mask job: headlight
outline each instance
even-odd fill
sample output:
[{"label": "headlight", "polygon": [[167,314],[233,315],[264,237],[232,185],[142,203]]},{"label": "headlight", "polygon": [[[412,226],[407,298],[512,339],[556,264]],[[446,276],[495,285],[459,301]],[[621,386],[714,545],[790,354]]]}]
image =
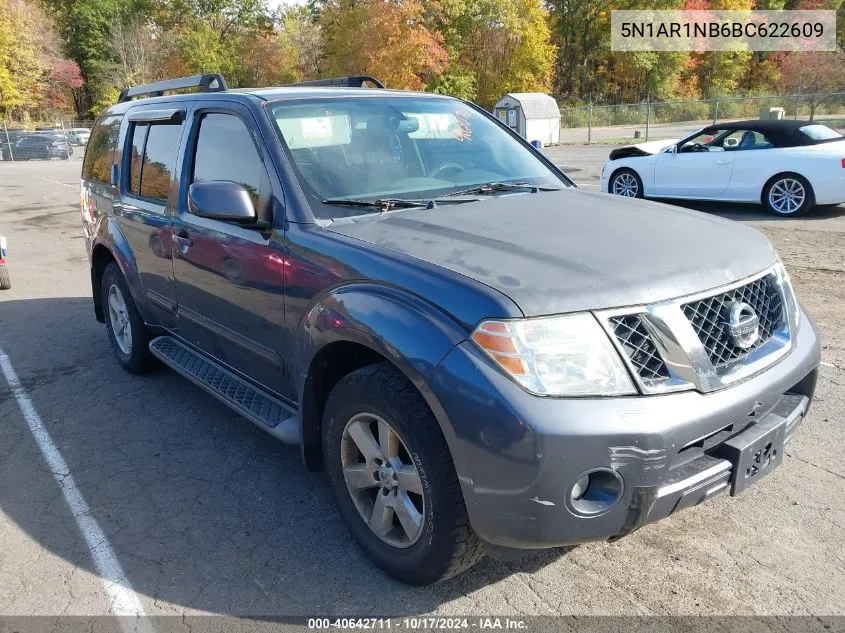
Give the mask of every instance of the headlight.
[{"label": "headlight", "polygon": [[781,285],[786,305],[786,309],[790,326],[797,330],[800,322],[800,308],[788,273],[782,262],[779,260],[775,267],[775,273],[779,283]]},{"label": "headlight", "polygon": [[591,313],[578,313],[569,315],[506,321],[490,320],[482,322],[472,334],[472,340],[516,382],[530,392],[541,395],[566,396],[629,395],[637,392],[620,358],[603,330]]}]

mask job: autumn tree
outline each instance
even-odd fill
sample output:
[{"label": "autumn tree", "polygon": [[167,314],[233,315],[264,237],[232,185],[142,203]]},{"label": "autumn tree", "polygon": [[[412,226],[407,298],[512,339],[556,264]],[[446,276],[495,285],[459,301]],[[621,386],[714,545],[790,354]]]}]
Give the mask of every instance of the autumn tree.
[{"label": "autumn tree", "polygon": [[39,7],[24,0],[0,0],[0,115],[24,118],[33,113],[66,109],[73,100],[74,94],[82,85],[79,69],[74,62],[62,58],[58,52],[58,44],[53,25],[47,16]]},{"label": "autumn tree", "polygon": [[784,91],[804,95],[802,99],[810,107],[810,119],[812,120],[818,107],[830,98],[829,93],[841,92],[845,87],[845,50],[834,52],[803,52],[790,54],[782,61],[780,69]]},{"label": "autumn tree", "polygon": [[22,0],[0,0],[0,112],[4,116],[35,107],[39,104],[46,76],[50,66],[49,56],[42,46],[40,30],[44,28],[44,18],[35,6],[28,4]]},{"label": "autumn tree", "polygon": [[366,74],[375,76],[391,87],[417,89],[423,88],[423,77],[442,73],[447,68],[447,57],[441,34],[426,27],[422,22],[423,12],[422,5],[416,0],[331,0],[322,7],[319,21],[324,41],[322,73],[326,75],[347,75]]},{"label": "autumn tree", "polygon": [[319,76],[323,43],[323,36],[318,17],[312,9],[304,5],[296,5],[283,8],[277,17],[278,27],[289,48],[295,57],[295,70],[298,77],[305,79],[314,79]]}]

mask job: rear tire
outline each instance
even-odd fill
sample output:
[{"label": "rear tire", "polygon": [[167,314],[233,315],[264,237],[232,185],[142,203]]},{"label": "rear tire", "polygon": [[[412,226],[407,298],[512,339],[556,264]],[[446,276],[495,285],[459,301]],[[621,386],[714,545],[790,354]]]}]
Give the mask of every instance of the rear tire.
[{"label": "rear tire", "polygon": [[[341,513],[358,544],[376,565],[398,580],[412,585],[427,585],[453,577],[476,564],[484,555],[483,544],[471,528],[459,483],[447,444],[438,423],[416,388],[392,365],[386,362],[361,368],[341,379],[330,393],[323,416],[323,450],[327,473]],[[363,445],[370,447],[371,459],[359,448]]]},{"label": "rear tire", "polygon": [[644,198],[642,178],[633,170],[628,168],[621,168],[612,174],[608,186],[608,191],[612,194],[624,197],[639,198]]},{"label": "rear tire", "polygon": [[803,176],[793,173],[783,173],[775,176],[768,181],[762,190],[761,201],[765,209],[771,213],[783,217],[795,217],[804,214],[814,206],[814,196],[811,185]]},{"label": "rear tire", "polygon": [[0,290],[6,290],[11,288],[11,280],[9,271],[5,265],[0,265]]},{"label": "rear tire", "polygon": [[101,300],[110,342],[118,362],[130,373],[144,373],[158,366],[158,362],[148,349],[151,335],[135,305],[127,284],[116,262],[111,262],[104,269],[101,284]]}]

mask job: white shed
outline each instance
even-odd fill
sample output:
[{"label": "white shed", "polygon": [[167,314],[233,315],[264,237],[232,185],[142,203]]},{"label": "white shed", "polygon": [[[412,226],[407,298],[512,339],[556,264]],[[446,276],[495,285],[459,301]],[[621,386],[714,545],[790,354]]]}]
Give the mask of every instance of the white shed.
[{"label": "white shed", "polygon": [[543,93],[508,93],[497,102],[494,107],[494,115],[502,122],[510,127],[528,141],[540,141],[545,145],[560,143],[560,110],[554,98]]}]

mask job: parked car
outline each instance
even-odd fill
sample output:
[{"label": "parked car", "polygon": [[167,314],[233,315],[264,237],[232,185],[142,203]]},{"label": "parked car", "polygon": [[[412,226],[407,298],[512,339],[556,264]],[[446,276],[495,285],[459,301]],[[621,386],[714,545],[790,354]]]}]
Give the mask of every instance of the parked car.
[{"label": "parked car", "polygon": [[0,160],[11,160],[14,148],[14,144],[21,138],[29,133],[24,130],[14,129],[8,129],[10,130],[0,131]]},{"label": "parked car", "polygon": [[90,130],[87,128],[72,128],[67,131],[68,140],[73,144],[79,146],[86,145],[90,137]]},{"label": "parked car", "polygon": [[[459,574],[487,554],[504,558],[528,550],[619,537],[724,492],[736,495],[778,467],[813,398],[820,356],[817,328],[796,300],[788,275],[768,239],[746,225],[649,202],[583,191],[539,152],[478,106],[443,95],[360,88],[369,78],[353,77],[279,88],[231,91],[217,74],[130,88],[96,121],[82,167],[82,212],[96,318],[104,324],[117,362],[130,372],[144,372],[163,362],[272,435],[299,446],[307,467],[326,471],[341,514],[359,545],[377,565],[405,583],[427,584]],[[144,97],[185,88],[201,88],[198,93]],[[749,512],[741,501],[733,507],[739,517]]]},{"label": "parked car", "polygon": [[758,203],[774,214],[782,216],[795,216],[805,213],[816,205],[832,205],[845,202],[845,137],[824,125],[805,121],[777,120],[773,121],[751,120],[709,126],[681,140],[655,141],[614,149],[602,171],[601,181],[602,191],[629,197],[646,197]]},{"label": "parked car", "polygon": [[7,246],[6,238],[0,234],[0,290],[11,289],[11,281],[10,274],[6,266]]},{"label": "parked car", "polygon": [[73,149],[63,136],[45,133],[34,133],[21,137],[12,148],[14,160],[50,159],[54,158],[67,159],[73,154]]}]

